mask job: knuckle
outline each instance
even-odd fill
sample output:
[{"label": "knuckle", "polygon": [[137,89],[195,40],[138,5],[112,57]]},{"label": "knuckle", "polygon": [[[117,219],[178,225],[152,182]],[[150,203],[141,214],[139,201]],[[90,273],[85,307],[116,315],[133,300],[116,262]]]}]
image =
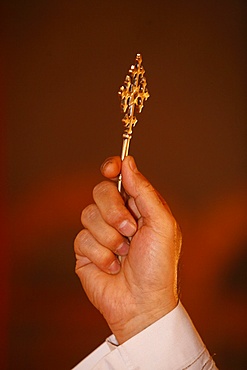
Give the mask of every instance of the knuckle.
[{"label": "knuckle", "polygon": [[96,199],[100,196],[101,196],[107,193],[109,189],[109,183],[110,185],[109,181],[102,181],[102,182],[96,185],[93,190],[93,198]]},{"label": "knuckle", "polygon": [[85,245],[89,243],[90,235],[89,231],[86,229],[82,229],[77,235],[74,242],[74,252],[77,254],[81,254],[83,251]]},{"label": "knuckle", "polygon": [[155,191],[152,185],[151,186],[151,182],[150,184],[147,180],[143,182],[143,187],[146,191],[155,192]]},{"label": "knuckle", "polygon": [[81,218],[82,224],[86,223],[89,219],[89,221],[94,219],[96,216],[98,212],[97,207],[95,204],[90,204],[82,211]]},{"label": "knuckle", "polygon": [[122,214],[116,205],[111,205],[108,210],[108,211],[105,216],[106,218],[106,222],[114,226],[114,225],[118,225],[122,220],[123,216]]},{"label": "knuckle", "polygon": [[175,218],[171,215],[170,214],[168,218],[167,216],[167,224],[166,226],[169,231],[170,229],[170,231],[172,235],[176,233],[177,228],[177,224]]},{"label": "knuckle", "polygon": [[112,250],[114,250],[121,244],[122,240],[122,236],[119,235],[121,234],[113,233],[107,233],[109,234],[105,235],[105,245]]}]

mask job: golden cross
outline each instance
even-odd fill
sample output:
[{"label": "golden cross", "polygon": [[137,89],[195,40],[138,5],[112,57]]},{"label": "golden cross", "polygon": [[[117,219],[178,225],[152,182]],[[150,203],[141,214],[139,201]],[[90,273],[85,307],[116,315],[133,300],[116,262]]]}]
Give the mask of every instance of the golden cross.
[{"label": "golden cross", "polygon": [[[136,54],[135,64],[130,67],[129,72],[125,79],[124,84],[120,88],[118,93],[120,97],[121,101],[121,108],[125,114],[122,120],[124,127],[123,139],[121,157],[121,161],[128,155],[129,151],[130,141],[132,137],[132,129],[137,124],[137,120],[134,114],[136,107],[137,113],[141,113],[145,102],[148,98],[150,96],[147,89],[147,84],[145,76],[144,78],[145,71],[142,65],[142,58],[141,54]],[[120,173],[118,181],[118,189],[121,193],[122,181],[122,176]]]}]

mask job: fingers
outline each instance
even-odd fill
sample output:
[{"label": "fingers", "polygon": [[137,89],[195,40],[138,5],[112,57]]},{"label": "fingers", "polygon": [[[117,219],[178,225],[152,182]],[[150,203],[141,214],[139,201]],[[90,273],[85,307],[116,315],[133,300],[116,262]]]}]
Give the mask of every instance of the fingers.
[{"label": "fingers", "polygon": [[123,235],[118,232],[115,228],[106,223],[102,217],[98,207],[94,204],[91,204],[83,210],[81,218],[82,223],[87,230],[93,235],[94,239],[96,239],[98,243],[114,252],[115,254],[123,256],[127,254],[128,252],[129,245]]},{"label": "fingers", "polygon": [[101,171],[102,175],[110,179],[116,179],[119,174],[120,174],[121,168],[121,160],[119,156],[114,156],[106,159],[103,163],[101,167]]},{"label": "fingers", "polygon": [[[122,166],[122,162],[119,156],[113,156],[108,158],[102,163],[101,170],[103,176],[107,177],[107,178],[115,180],[117,178],[121,171]],[[126,168],[125,164],[132,165],[137,174],[139,174],[139,181],[142,177],[142,182],[143,186],[145,186],[150,187],[150,191],[152,189],[156,195],[160,200],[164,207],[171,213],[171,212],[167,204],[160,194],[154,189],[153,189],[151,185],[139,171],[137,170],[135,162],[133,158],[134,157],[129,156],[124,159],[124,167]],[[128,172],[127,175],[129,175]]]},{"label": "fingers", "polygon": [[76,271],[77,271],[91,263],[95,264],[98,268],[110,274],[115,274],[119,272],[120,268],[120,264],[114,253],[111,252],[110,249],[106,248],[96,241],[90,232],[86,229],[83,229],[77,236],[74,243],[74,248],[77,259],[76,267]]},{"label": "fingers", "polygon": [[85,228],[78,235],[75,242],[75,252],[77,256],[77,269],[88,265],[90,261],[103,271],[111,274],[119,272],[120,266],[116,255],[123,256],[128,255],[129,245],[127,238],[135,234],[137,227],[135,220],[131,214],[125,206],[124,202],[114,183],[109,181],[103,181],[94,188],[93,192],[93,196],[95,203],[90,205],[83,210],[81,218],[82,223]]},{"label": "fingers", "polygon": [[131,214],[126,207],[123,199],[117,189],[114,183],[107,181],[103,181],[94,188],[93,193],[93,197],[96,204],[105,222],[110,225],[123,235],[127,237],[133,236],[136,231],[137,227],[134,218]]}]

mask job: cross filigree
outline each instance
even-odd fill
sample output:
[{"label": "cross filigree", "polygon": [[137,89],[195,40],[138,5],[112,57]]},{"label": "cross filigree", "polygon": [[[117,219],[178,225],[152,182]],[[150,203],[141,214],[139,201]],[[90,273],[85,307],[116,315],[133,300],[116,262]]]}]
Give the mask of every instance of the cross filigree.
[{"label": "cross filigree", "polygon": [[[118,93],[120,97],[121,101],[121,108],[125,114],[122,120],[124,125],[123,142],[122,146],[121,161],[128,155],[129,151],[130,141],[132,137],[133,128],[137,124],[137,119],[134,114],[136,108],[137,113],[141,113],[145,102],[148,98],[150,96],[147,89],[147,84],[145,76],[144,78],[145,71],[142,65],[142,57],[139,53],[136,56],[135,64],[129,69],[129,73],[126,77],[124,83],[120,88]],[[118,190],[121,192],[122,177],[120,173],[118,184]]]}]

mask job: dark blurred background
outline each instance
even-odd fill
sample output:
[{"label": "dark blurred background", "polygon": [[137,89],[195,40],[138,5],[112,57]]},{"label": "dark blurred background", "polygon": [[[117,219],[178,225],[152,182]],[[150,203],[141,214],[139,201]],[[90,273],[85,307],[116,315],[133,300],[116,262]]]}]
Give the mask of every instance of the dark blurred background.
[{"label": "dark blurred background", "polygon": [[1,273],[1,323],[2,369],[70,369],[108,336],[109,330],[102,317],[89,303],[74,272],[73,240],[80,228],[80,210],[91,201],[91,189],[101,178],[98,167],[107,156],[119,154],[121,149],[122,119],[117,92],[137,52],[142,53],[151,98],[147,102],[134,132],[130,150],[141,170],[165,197],[182,228],[184,241],[180,270],[181,299],[200,333],[221,369],[246,369],[246,264],[247,260],[246,111],[246,0],[168,1],[58,0],[3,0],[0,5],[1,57],[0,63],[1,105],[1,198],[2,202]]}]

